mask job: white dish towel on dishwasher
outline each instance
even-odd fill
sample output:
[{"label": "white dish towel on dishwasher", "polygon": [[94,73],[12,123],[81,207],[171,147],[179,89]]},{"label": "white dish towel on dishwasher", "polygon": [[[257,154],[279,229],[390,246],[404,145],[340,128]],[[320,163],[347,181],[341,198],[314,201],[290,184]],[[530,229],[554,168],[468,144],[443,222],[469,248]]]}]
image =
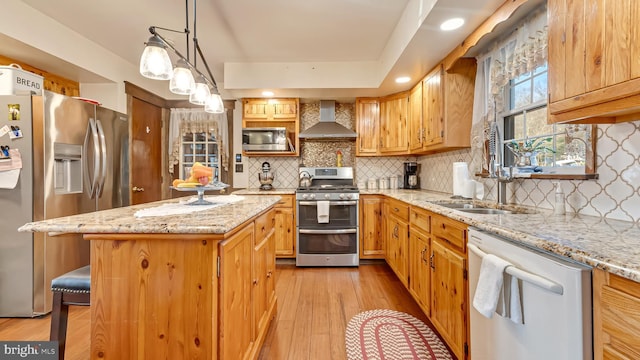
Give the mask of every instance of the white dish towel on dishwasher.
[{"label": "white dish towel on dishwasher", "polygon": [[318,223],[329,223],[329,215],[330,211],[329,209],[330,205],[330,201],[317,201],[317,219]]},{"label": "white dish towel on dishwasher", "polygon": [[496,310],[501,291],[503,286],[504,274],[504,269],[512,264],[492,254],[487,254],[482,259],[479,277],[473,301],[473,306],[479,313],[488,318],[491,318]]}]

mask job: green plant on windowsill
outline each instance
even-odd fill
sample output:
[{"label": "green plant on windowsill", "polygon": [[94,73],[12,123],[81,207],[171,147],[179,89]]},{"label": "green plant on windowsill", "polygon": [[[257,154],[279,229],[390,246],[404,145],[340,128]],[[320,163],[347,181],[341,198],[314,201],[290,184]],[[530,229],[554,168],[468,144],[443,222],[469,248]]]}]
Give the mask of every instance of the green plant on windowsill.
[{"label": "green plant on windowsill", "polygon": [[507,144],[507,148],[515,155],[517,161],[516,166],[524,167],[525,166],[537,166],[537,154],[541,152],[548,152],[555,153],[555,151],[547,145],[552,141],[552,137],[542,137],[544,138],[527,139],[517,142],[514,140]]}]

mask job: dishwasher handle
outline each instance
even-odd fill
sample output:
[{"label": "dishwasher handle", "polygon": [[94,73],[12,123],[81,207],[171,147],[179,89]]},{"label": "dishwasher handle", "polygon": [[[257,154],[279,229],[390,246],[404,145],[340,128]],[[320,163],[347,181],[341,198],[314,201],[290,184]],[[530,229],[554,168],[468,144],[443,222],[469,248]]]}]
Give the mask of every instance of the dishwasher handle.
[{"label": "dishwasher handle", "polygon": [[[561,295],[563,294],[563,287],[562,285],[540,276],[524,270],[520,269],[513,265],[505,267],[505,273],[530,283],[541,288],[554,293]],[[484,252],[474,244],[468,242],[467,246],[470,250],[482,259],[488,254]]]}]

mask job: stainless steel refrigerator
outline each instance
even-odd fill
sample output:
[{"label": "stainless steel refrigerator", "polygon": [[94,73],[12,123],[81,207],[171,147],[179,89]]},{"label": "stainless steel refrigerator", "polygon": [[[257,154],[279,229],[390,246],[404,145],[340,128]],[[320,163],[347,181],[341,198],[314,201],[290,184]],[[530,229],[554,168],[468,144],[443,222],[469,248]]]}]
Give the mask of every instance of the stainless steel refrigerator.
[{"label": "stainless steel refrigerator", "polygon": [[0,144],[20,151],[23,165],[15,188],[0,188],[0,307],[0,317],[30,317],[48,313],[51,309],[50,283],[52,279],[66,272],[88,264],[90,259],[89,241],[76,234],[19,233],[17,228],[28,222],[65,216],[129,205],[129,125],[127,116],[84,101],[45,91],[42,96],[0,96],[0,129],[6,125],[22,131],[21,137],[0,136]]}]

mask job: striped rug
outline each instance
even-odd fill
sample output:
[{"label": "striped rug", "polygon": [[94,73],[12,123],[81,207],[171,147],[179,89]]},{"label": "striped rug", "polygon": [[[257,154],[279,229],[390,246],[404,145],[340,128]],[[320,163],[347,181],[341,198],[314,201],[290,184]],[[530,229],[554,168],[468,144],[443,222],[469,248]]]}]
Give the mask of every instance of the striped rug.
[{"label": "striped rug", "polygon": [[349,321],[346,331],[346,343],[347,359],[352,360],[450,360],[452,357],[446,347],[432,330],[420,320],[406,313],[384,309],[377,309],[363,312],[356,315]]}]

